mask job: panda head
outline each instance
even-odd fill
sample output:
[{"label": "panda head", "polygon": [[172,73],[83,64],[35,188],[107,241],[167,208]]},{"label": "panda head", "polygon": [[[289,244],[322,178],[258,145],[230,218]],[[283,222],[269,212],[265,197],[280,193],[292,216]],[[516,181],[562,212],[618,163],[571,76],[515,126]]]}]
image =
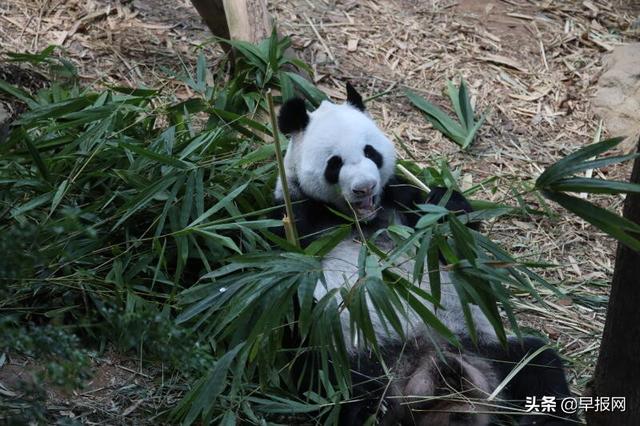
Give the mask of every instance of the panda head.
[{"label": "panda head", "polygon": [[[287,101],[280,110],[278,120],[280,130],[291,137],[285,160],[285,169],[288,184],[293,198],[311,198],[328,204],[350,215],[354,211],[360,220],[369,220],[375,217],[382,197],[382,191],[393,173],[395,164],[395,152],[393,144],[380,130],[365,111],[361,96],[347,82],[347,102],[339,105],[324,100],[315,112],[307,112],[304,101],[298,97]],[[278,199],[282,199],[282,190],[279,180],[275,194]]]}]

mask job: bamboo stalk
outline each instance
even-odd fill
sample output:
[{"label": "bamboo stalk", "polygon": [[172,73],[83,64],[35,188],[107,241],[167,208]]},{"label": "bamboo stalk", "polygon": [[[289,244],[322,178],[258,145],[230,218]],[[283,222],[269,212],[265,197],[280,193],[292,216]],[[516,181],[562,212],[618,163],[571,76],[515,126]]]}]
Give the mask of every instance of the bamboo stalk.
[{"label": "bamboo stalk", "polygon": [[271,89],[267,91],[267,98],[272,128],[276,154],[276,158],[282,187],[284,201],[285,203],[286,214],[282,221],[286,237],[289,242],[299,248],[300,247],[297,230],[295,224],[295,219],[287,181],[278,130],[276,116]]},{"label": "bamboo stalk", "polygon": [[430,191],[429,187],[425,184],[412,173],[407,169],[403,166],[399,164],[397,164],[397,168],[409,181],[428,194],[430,193]]}]

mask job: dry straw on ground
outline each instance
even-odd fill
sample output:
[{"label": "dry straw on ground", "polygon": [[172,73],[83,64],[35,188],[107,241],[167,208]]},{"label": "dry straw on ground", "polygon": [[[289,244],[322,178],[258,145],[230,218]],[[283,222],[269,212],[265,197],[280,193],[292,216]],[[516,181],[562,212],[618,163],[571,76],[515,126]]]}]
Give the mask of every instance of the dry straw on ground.
[{"label": "dry straw on ground", "polygon": [[[495,175],[500,179],[484,188],[476,197],[515,204],[512,189],[530,182],[556,159],[591,141],[599,122],[590,109],[590,99],[603,66],[603,56],[616,45],[640,38],[637,21],[640,5],[629,1],[423,0],[369,0],[365,1],[307,0],[284,0],[268,2],[282,34],[291,34],[298,55],[314,66],[315,82],[334,99],[344,99],[344,80],[349,80],[367,96],[376,98],[367,105],[386,133],[396,140],[402,154],[426,164],[445,157],[460,172],[466,185],[475,185]],[[158,0],[111,1],[103,0],[4,0],[0,5],[0,46],[9,51],[36,51],[52,43],[61,44],[87,80],[153,86],[169,84],[178,95],[189,96],[189,90],[179,82],[164,80],[164,68],[175,69],[195,62],[196,46],[210,37],[188,0],[165,2]],[[543,273],[567,295],[561,299],[544,292],[545,307],[524,296],[517,298],[521,322],[551,339],[571,362],[570,379],[573,390],[580,394],[592,374],[604,320],[608,285],[612,272],[615,244],[601,233],[575,217],[557,210],[559,216],[502,220],[489,226],[493,238],[518,255],[560,265]],[[476,109],[491,111],[476,143],[467,154],[432,129],[402,94],[401,87],[409,87],[442,106],[446,104],[442,91],[447,80],[461,76],[468,82]],[[611,168],[596,172],[596,177],[626,179],[629,169]],[[623,200],[618,196],[596,201],[618,210]],[[214,67],[221,51],[213,46],[206,49]]]},{"label": "dry straw on ground", "polygon": [[[591,141],[599,123],[590,108],[590,98],[602,69],[604,55],[618,44],[638,38],[639,33],[631,28],[640,7],[632,8],[610,2],[576,1],[379,1],[311,2],[302,0],[275,2],[273,9],[285,33],[292,35],[304,58],[315,67],[317,83],[336,98],[342,97],[343,79],[353,81],[368,97],[384,93],[368,106],[387,133],[403,143],[409,155],[426,164],[443,157],[460,170],[465,185],[475,185],[495,175],[502,178],[478,194],[478,198],[515,203],[513,192],[518,183],[529,183],[556,159]],[[560,265],[543,273],[549,279],[558,283],[566,298],[545,294],[546,308],[526,297],[518,298],[521,323],[549,337],[572,362],[570,377],[573,390],[580,394],[594,367],[606,308],[607,285],[611,277],[615,244],[594,228],[560,210],[558,217],[502,220],[490,226],[492,237],[518,255]],[[429,125],[408,103],[399,87],[409,87],[441,105],[447,105],[443,92],[447,80],[463,77],[471,87],[476,109],[492,111],[479,139],[468,153],[463,153]],[[622,168],[599,171],[597,177],[626,179],[628,170]],[[622,198],[608,198],[601,203],[619,209]]]}]

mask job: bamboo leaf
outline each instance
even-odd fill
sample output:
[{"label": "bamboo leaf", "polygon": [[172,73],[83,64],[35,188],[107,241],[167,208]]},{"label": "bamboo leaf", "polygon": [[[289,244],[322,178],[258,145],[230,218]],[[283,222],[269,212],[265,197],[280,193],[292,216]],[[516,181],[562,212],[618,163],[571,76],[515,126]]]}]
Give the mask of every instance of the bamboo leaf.
[{"label": "bamboo leaf", "polygon": [[234,251],[239,254],[242,254],[242,251],[232,239],[226,236],[222,235],[200,228],[195,228],[196,232],[214,240],[218,242],[224,246]]},{"label": "bamboo leaf", "polygon": [[16,218],[42,205],[49,203],[53,196],[53,192],[48,192],[32,199],[27,202],[16,207],[11,210],[11,217]]},{"label": "bamboo leaf", "polygon": [[92,104],[97,99],[97,95],[91,95],[77,97],[51,104],[39,106],[24,114],[14,123],[28,127],[32,127],[36,126],[39,120],[59,118],[72,112],[78,111]]},{"label": "bamboo leaf", "polygon": [[350,234],[351,230],[351,226],[341,226],[324,235],[320,238],[314,241],[305,248],[304,252],[311,256],[317,256],[321,257],[325,255]]},{"label": "bamboo leaf", "polygon": [[293,80],[284,72],[278,72],[278,79],[280,84],[281,94],[281,102],[283,103],[289,100],[295,96]]},{"label": "bamboo leaf", "polygon": [[188,226],[189,228],[194,227],[206,220],[208,218],[222,209],[227,207],[233,200],[245,190],[249,184],[249,181],[235,189],[223,198],[201,215]]},{"label": "bamboo leaf", "polygon": [[442,238],[439,234],[431,240],[427,254],[427,263],[429,282],[431,293],[434,298],[437,302],[439,304],[441,300],[441,285],[440,264],[439,260],[440,252],[438,248],[439,244]]},{"label": "bamboo leaf", "polygon": [[471,103],[469,93],[463,78],[460,82],[459,94],[459,98],[460,106],[463,116],[462,122],[468,133],[474,134],[475,132],[471,130],[479,127],[476,123],[474,126],[474,112]]},{"label": "bamboo leaf", "polygon": [[[214,108],[209,110],[210,113],[219,117],[223,119],[231,125],[239,126],[240,125],[257,130],[265,134],[269,135],[271,134],[271,130],[260,122],[251,119],[246,116],[237,114],[233,112],[229,111],[222,110],[217,108]],[[253,136],[253,134],[249,132],[242,132],[249,136]]]},{"label": "bamboo leaf", "polygon": [[281,54],[279,47],[277,32],[275,24],[272,29],[270,37],[267,39],[268,43],[268,59],[269,65],[272,72],[277,72],[279,65],[279,58]]},{"label": "bamboo leaf", "polygon": [[55,194],[54,194],[51,206],[49,213],[49,216],[51,216],[63,198],[67,188],[68,183],[68,179],[65,179],[58,187]]},{"label": "bamboo leaf", "polygon": [[459,122],[454,121],[447,113],[410,90],[405,89],[405,93],[411,102],[424,113],[426,118],[433,126],[437,130],[464,149],[468,148],[472,143],[479,128],[484,122],[486,118],[486,113],[478,122],[474,123],[474,113],[470,103],[469,95],[463,80],[461,80],[460,88],[456,88],[450,80],[447,84],[448,95]]},{"label": "bamboo leaf", "polygon": [[639,225],[605,209],[596,206],[584,200],[561,193],[549,191],[543,191],[543,195],[547,198],[556,202],[566,209],[577,215],[629,247],[634,250],[640,250],[640,241],[626,232],[640,233],[640,225]]},{"label": "bamboo leaf", "polygon": [[416,293],[416,288],[410,288],[410,292],[399,294],[405,298],[414,312],[421,318],[425,325],[429,326],[445,339],[455,346],[459,346],[459,342],[455,334],[444,325],[437,316],[432,313],[413,293]]},{"label": "bamboo leaf", "polygon": [[596,179],[592,178],[583,178],[575,177],[573,178],[566,178],[558,180],[548,186],[548,188],[554,191],[573,192],[600,193],[608,194],[627,193],[640,193],[640,184],[636,184],[622,181]]},{"label": "bamboo leaf", "polygon": [[50,59],[53,52],[59,46],[53,45],[49,45],[39,52],[35,53],[15,52],[7,52],[6,54],[12,62],[28,62],[32,64],[37,65]]},{"label": "bamboo leaf", "polygon": [[610,165],[628,161],[632,160],[640,156],[640,153],[631,154],[622,156],[611,156],[603,158],[587,161],[582,162],[573,166],[570,172],[574,174],[585,170],[602,168]]},{"label": "bamboo leaf", "polygon": [[118,212],[119,219],[112,228],[113,231],[120,226],[135,213],[144,207],[156,197],[164,191],[176,181],[177,176],[173,175],[167,175],[146,189],[142,191],[136,196],[131,199],[120,208]]},{"label": "bamboo leaf", "polygon": [[507,385],[512,381],[515,376],[535,358],[545,350],[549,349],[549,345],[546,345],[539,348],[533,352],[527,355],[521,360],[517,364],[494,390],[489,396],[486,400],[490,401],[494,400]]},{"label": "bamboo leaf", "polygon": [[563,177],[568,176],[578,171],[583,170],[584,161],[596,156],[618,145],[625,138],[619,137],[605,140],[601,142],[584,147],[558,161],[548,168],[540,175],[536,181],[536,188],[545,188],[550,184]]},{"label": "bamboo leaf", "polygon": [[198,54],[196,68],[196,84],[194,88],[197,92],[204,93],[206,90],[206,72],[207,74],[206,59],[204,53],[201,49]]},{"label": "bamboo leaf", "polygon": [[[423,281],[424,267],[427,255],[427,251],[431,243],[432,232],[429,229],[423,236],[420,241],[418,249],[416,253],[412,278],[414,283],[420,284]],[[429,271],[429,266],[427,270]]]},{"label": "bamboo leaf", "polygon": [[203,418],[208,417],[215,406],[213,403],[219,396],[226,386],[227,373],[234,359],[243,348],[245,343],[241,343],[234,347],[218,360],[208,377],[204,378],[191,394],[195,396],[187,414],[183,422],[184,425],[192,425],[200,414]]},{"label": "bamboo leaf", "polygon": [[299,323],[299,327],[302,339],[303,339],[308,335],[311,325],[312,320],[311,316],[313,308],[314,292],[319,280],[314,274],[304,276],[304,277],[298,286],[297,293],[300,306]]},{"label": "bamboo leaf", "polygon": [[465,119],[465,114],[462,107],[461,101],[461,97],[459,89],[454,85],[453,81],[448,80],[447,85],[448,95],[452,105],[460,123],[462,123],[466,131],[467,129],[467,125]]},{"label": "bamboo leaf", "polygon": [[477,257],[475,244],[475,240],[469,229],[462,224],[457,218],[455,214],[450,213],[448,219],[453,236],[456,248],[459,250],[465,259],[474,264]]},{"label": "bamboo leaf", "polygon": [[487,116],[487,113],[486,113],[482,115],[482,116],[473,126],[468,132],[468,133],[462,145],[463,149],[465,149],[470,146],[473,142],[475,138],[477,132],[482,125],[485,121]]},{"label": "bamboo leaf", "polygon": [[22,132],[22,138],[37,168],[45,181],[50,182],[51,180],[48,169],[36,147],[29,136],[26,132]]},{"label": "bamboo leaf", "polygon": [[4,80],[0,79],[0,91],[12,96],[28,105],[30,108],[34,108],[38,105],[31,97],[29,94],[21,89],[10,84]]},{"label": "bamboo leaf", "polygon": [[167,155],[161,154],[142,147],[122,142],[117,145],[134,152],[144,157],[154,161],[160,163],[180,169],[187,169],[193,166],[186,162]]},{"label": "bamboo leaf", "polygon": [[406,90],[405,94],[413,104],[425,113],[432,123],[437,122],[439,126],[447,136],[452,137],[456,143],[460,144],[464,141],[466,134],[464,128],[453,120],[442,110],[410,90]]},{"label": "bamboo leaf", "polygon": [[317,107],[323,100],[327,100],[327,96],[323,92],[317,88],[307,80],[301,76],[297,74],[292,72],[286,71],[285,74],[292,80],[294,85],[298,88],[313,105]]},{"label": "bamboo leaf", "polygon": [[232,40],[218,39],[221,41],[231,46],[239,52],[247,61],[255,66],[265,73],[268,62],[268,59],[258,47],[252,44],[245,41],[239,40]]}]

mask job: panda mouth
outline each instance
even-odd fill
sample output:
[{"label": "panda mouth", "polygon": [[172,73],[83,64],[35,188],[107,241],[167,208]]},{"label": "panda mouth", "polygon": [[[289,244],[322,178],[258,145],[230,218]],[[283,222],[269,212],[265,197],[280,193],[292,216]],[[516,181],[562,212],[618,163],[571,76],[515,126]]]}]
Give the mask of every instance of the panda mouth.
[{"label": "panda mouth", "polygon": [[359,219],[365,219],[370,218],[370,216],[374,215],[377,209],[375,201],[376,196],[372,195],[359,200],[359,201],[351,203]]}]

